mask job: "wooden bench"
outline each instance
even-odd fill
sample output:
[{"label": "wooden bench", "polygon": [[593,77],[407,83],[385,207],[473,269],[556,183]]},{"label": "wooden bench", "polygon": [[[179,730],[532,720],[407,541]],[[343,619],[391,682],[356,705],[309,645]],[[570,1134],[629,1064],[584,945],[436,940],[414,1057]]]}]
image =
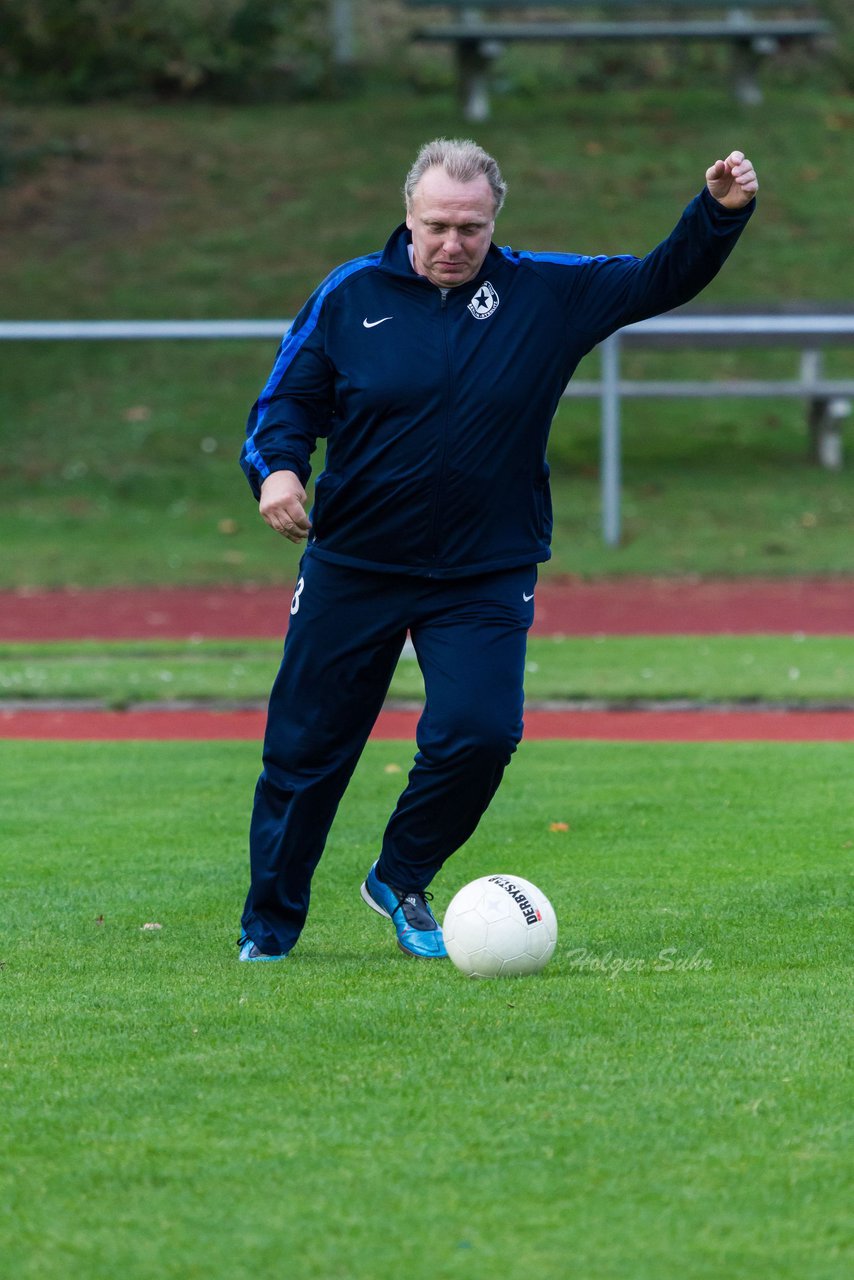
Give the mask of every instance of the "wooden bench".
[{"label": "wooden bench", "polygon": [[[595,0],[591,3],[584,0],[475,0],[404,0],[409,7],[420,10],[441,8],[458,12],[459,17],[416,27],[411,34],[413,41],[449,43],[454,45],[459,89],[465,117],[476,122],[489,117],[489,70],[507,42],[657,41],[709,41],[729,43],[733,53],[735,97],[743,104],[754,105],[762,100],[757,71],[762,60],[785,43],[812,43],[833,33],[830,24],[818,14],[810,0],[746,0],[678,0]],[[541,15],[548,10],[561,15],[546,19]]]}]

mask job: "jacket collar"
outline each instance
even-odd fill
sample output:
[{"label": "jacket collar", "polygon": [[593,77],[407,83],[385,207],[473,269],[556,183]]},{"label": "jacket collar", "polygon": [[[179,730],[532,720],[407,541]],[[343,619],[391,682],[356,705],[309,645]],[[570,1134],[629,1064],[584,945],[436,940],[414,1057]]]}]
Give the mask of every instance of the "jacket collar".
[{"label": "jacket collar", "polygon": [[[410,260],[409,249],[411,242],[411,233],[405,223],[401,223],[392,233],[385,246],[380,263],[381,269],[398,277],[402,277],[421,286],[438,288],[431,281],[415,272]],[[500,251],[491,243],[479,273],[474,279],[452,287],[451,292],[464,291],[468,288],[475,288],[497,270],[503,261]]]}]

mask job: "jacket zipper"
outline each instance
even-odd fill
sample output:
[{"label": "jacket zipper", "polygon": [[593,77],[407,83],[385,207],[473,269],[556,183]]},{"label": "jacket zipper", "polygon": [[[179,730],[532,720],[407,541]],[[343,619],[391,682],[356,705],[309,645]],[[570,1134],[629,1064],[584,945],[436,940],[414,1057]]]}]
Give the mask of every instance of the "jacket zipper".
[{"label": "jacket zipper", "polygon": [[434,495],[430,534],[431,560],[435,563],[439,557],[439,529],[448,447],[454,379],[453,366],[448,332],[447,305],[449,290],[442,290],[440,308],[446,364],[446,399],[444,419],[444,425],[437,471],[437,481]]}]

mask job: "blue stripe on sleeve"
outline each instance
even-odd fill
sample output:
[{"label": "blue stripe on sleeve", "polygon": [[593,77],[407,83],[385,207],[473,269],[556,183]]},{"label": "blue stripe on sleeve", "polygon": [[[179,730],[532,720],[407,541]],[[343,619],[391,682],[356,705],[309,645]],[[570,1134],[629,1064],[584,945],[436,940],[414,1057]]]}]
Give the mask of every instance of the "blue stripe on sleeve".
[{"label": "blue stripe on sleeve", "polygon": [[271,373],[250,415],[246,437],[241,454],[241,463],[248,476],[254,470],[262,482],[271,472],[256,444],[256,438],[279,383],[317,325],[323,304],[328,295],[351,275],[367,267],[378,265],[383,253],[376,252],[345,263],[330,274],[317,289],[283,338]]},{"label": "blue stripe on sleeve", "polygon": [[328,295],[351,275],[367,267],[377,265],[383,255],[378,252],[349,261],[331,273],[315,292],[308,315],[297,331],[293,325],[283,339],[272,372],[258,400],[258,415],[256,430],[262,425],[264,414],[269,405],[278,384],[306,341],[317,325],[323,304]]},{"label": "blue stripe on sleeve", "polygon": [[256,471],[260,477],[262,481],[270,474],[269,468],[260,454],[257,450],[252,442],[254,439],[254,430],[253,435],[244,444],[242,457],[241,461]]},{"label": "blue stripe on sleeve", "polygon": [[517,251],[506,245],[499,250],[508,261],[517,263],[523,260],[569,266],[586,264],[592,262],[603,262],[615,259],[627,261],[635,261],[634,255],[601,255],[593,256],[568,253]]}]

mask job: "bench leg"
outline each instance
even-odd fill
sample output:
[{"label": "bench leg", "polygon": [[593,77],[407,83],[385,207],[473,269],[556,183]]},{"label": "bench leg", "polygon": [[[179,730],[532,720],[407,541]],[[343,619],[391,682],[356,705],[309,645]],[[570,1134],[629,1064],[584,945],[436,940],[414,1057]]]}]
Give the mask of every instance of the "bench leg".
[{"label": "bench leg", "polygon": [[776,40],[739,39],[733,42],[732,54],[733,58],[734,91],[736,99],[741,105],[750,106],[759,105],[763,100],[763,94],[757,77],[762,58],[776,48]]},{"label": "bench leg", "polygon": [[478,122],[487,120],[490,114],[489,91],[489,69],[491,58],[490,53],[479,39],[461,40],[456,48],[458,83],[464,117],[469,121]]},{"label": "bench leg", "polygon": [[808,417],[810,437],[810,448],[812,460],[824,468],[832,470],[841,470],[843,462],[842,437],[842,428],[845,421],[851,414],[852,408],[851,402],[843,398],[818,398],[810,401]]}]

